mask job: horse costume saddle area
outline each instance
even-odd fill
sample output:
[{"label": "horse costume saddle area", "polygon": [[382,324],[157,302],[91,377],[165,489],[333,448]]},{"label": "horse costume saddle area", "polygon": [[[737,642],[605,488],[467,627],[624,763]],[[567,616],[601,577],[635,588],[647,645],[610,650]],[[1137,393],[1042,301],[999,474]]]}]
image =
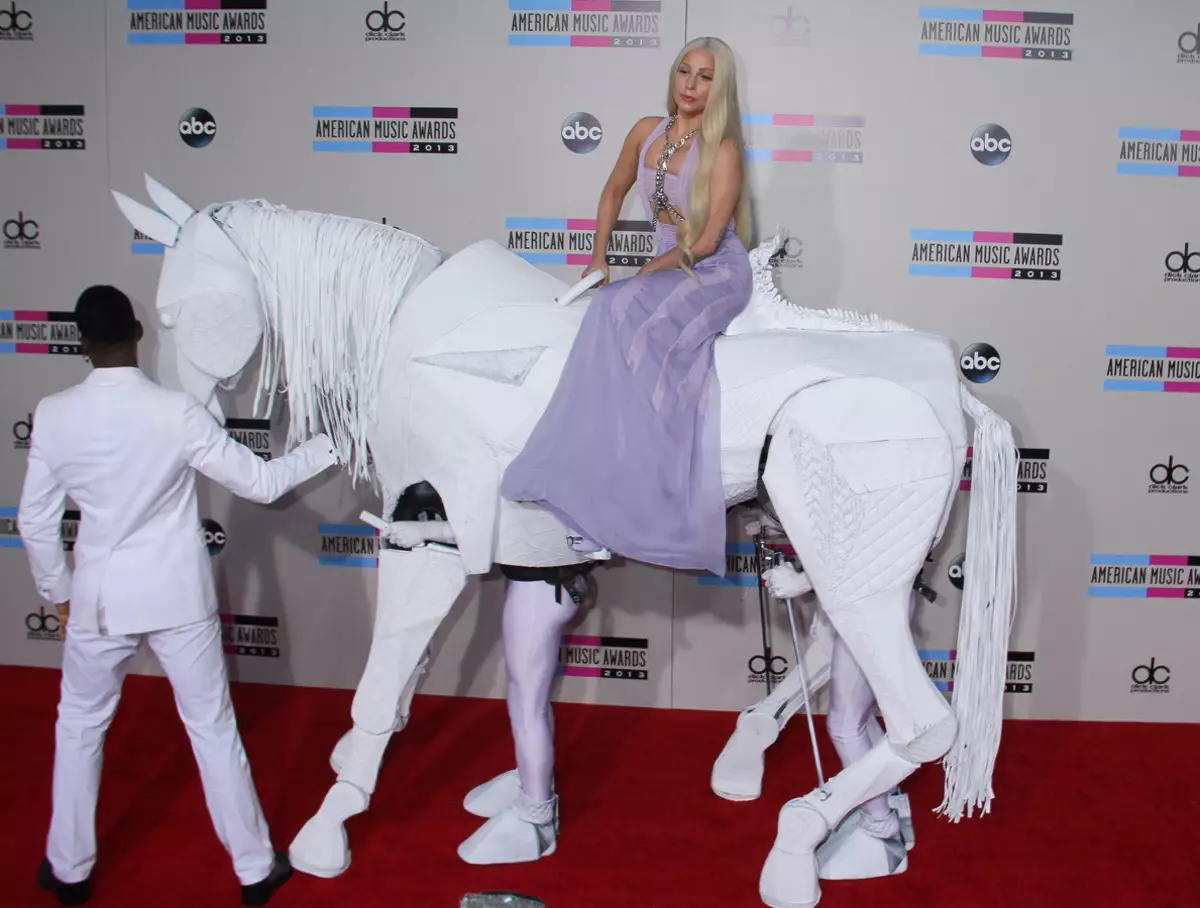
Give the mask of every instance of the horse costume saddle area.
[{"label": "horse costume saddle area", "polygon": [[[468,573],[486,573],[494,563],[540,566],[579,559],[567,545],[567,530],[548,510],[503,499],[497,492],[505,467],[528,439],[554,389],[588,302],[585,298],[561,306],[564,284],[492,241],[483,239],[455,253],[411,291],[397,315],[388,361],[407,363],[405,375],[387,375],[380,387],[379,412],[389,414],[376,431],[392,436],[404,462],[390,465],[405,484],[426,480],[436,487],[454,521],[458,547]],[[803,310],[780,299],[773,286],[768,260],[783,240],[778,234],[751,251],[756,289],[746,309],[715,342],[715,362],[721,388],[721,473],[727,507],[756,496],[762,450],[781,405],[803,388],[843,377],[873,376],[904,386],[926,400],[953,441],[956,461],[965,457],[966,444],[955,352],[944,337],[909,330],[893,322],[846,313]],[[412,430],[420,424],[446,420],[446,413],[455,413],[454,423],[437,434]],[[832,455],[853,460],[856,438],[847,435]],[[496,501],[495,513],[480,514],[466,502]],[[852,470],[865,491],[871,490],[871,476]],[[918,463],[912,480],[924,478]],[[908,418],[901,407],[895,419]]]}]

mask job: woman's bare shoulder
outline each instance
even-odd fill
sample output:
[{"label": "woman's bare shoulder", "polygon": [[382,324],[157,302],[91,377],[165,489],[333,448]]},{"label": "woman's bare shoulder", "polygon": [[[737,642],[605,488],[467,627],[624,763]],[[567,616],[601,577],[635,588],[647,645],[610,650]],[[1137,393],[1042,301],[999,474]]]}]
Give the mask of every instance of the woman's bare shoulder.
[{"label": "woman's bare shoulder", "polygon": [[629,132],[629,136],[640,141],[645,139],[654,129],[663,118],[659,116],[650,115],[640,118],[634,125]]}]

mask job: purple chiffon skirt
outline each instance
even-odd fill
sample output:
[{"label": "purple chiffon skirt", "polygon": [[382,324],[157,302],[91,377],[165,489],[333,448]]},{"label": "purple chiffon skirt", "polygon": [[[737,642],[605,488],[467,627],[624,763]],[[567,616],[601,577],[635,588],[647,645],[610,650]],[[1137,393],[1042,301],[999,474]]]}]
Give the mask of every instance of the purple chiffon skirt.
[{"label": "purple chiffon skirt", "polygon": [[747,250],[730,228],[715,252],[692,267],[696,277],[674,268],[601,286],[590,303],[555,392],[522,452],[513,460],[502,479],[501,494],[508,500],[534,502],[549,509],[570,529],[627,558],[674,568],[705,570],[724,577],[726,524],[720,469],[720,389],[714,366],[713,341],[748,304],[753,282]]}]

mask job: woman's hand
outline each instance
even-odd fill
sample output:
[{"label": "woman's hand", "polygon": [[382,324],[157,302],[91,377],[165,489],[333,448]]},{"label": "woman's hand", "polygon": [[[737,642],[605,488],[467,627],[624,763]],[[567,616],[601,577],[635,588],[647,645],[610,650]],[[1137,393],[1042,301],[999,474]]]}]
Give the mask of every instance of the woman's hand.
[{"label": "woman's hand", "polygon": [[676,247],[663,254],[653,258],[638,270],[639,275],[655,273],[656,272],[680,267],[678,255],[678,248]]},{"label": "woman's hand", "polygon": [[586,278],[591,273],[598,271],[603,274],[603,280],[595,286],[602,286],[608,282],[610,277],[609,267],[605,258],[593,258],[592,262],[585,268],[581,275],[580,279]]}]

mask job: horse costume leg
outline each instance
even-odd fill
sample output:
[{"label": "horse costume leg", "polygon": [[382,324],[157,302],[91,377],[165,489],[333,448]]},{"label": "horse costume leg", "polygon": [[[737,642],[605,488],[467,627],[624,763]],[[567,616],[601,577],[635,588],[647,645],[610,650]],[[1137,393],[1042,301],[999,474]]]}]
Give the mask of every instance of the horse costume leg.
[{"label": "horse costume leg", "polygon": [[912,588],[957,478],[950,439],[927,403],[912,392],[880,379],[861,378],[827,382],[804,391],[787,404],[778,421],[763,478],[778,514],[829,619],[875,693],[887,726],[886,736],[817,791],[788,802],[780,812],[777,837],[760,875],[760,896],[771,908],[810,908],[820,899],[817,848],[853,809],[873,797],[886,794],[922,764],[940,758],[953,744],[957,728],[954,714],[926,674],[912,640],[908,612]]},{"label": "horse costume leg", "polygon": [[380,549],[376,612],[371,650],[351,708],[354,725],[335,782],[316,814],[304,826],[290,845],[289,856],[295,869],[325,878],[341,875],[351,862],[344,820],[366,810],[373,794],[384,751],[414,689],[419,665],[425,658],[431,639],[466,584],[467,575],[458,552],[433,544],[410,551]]},{"label": "horse costume leg", "polygon": [[[724,799],[736,801],[754,800],[760,796],[764,766],[764,753],[777,738],[792,716],[803,707],[803,696],[798,668],[793,668],[768,696],[740,713],[733,733],[714,763],[710,781],[713,792]],[[803,667],[811,697],[830,681],[833,652],[836,635],[821,609],[816,608],[808,630],[809,643],[803,655]]]},{"label": "horse costume leg", "polygon": [[553,790],[553,732],[550,700],[551,686],[557,670],[562,630],[578,610],[576,602],[545,581],[526,582],[509,580],[503,616],[503,631],[508,683],[508,706],[517,759],[515,797],[458,847],[461,859],[473,864],[522,863],[536,860],[555,851],[558,828],[558,799]]},{"label": "horse costume leg", "polygon": [[[907,869],[907,852],[913,845],[891,800],[900,793],[894,791],[887,795],[880,794],[866,801],[848,815],[816,852],[821,879],[864,879],[901,873]],[[886,735],[874,713],[875,697],[868,681],[842,638],[835,641],[827,725],[827,732],[845,768],[866,755]],[[910,593],[908,610],[910,624],[915,606],[916,592]]]}]

